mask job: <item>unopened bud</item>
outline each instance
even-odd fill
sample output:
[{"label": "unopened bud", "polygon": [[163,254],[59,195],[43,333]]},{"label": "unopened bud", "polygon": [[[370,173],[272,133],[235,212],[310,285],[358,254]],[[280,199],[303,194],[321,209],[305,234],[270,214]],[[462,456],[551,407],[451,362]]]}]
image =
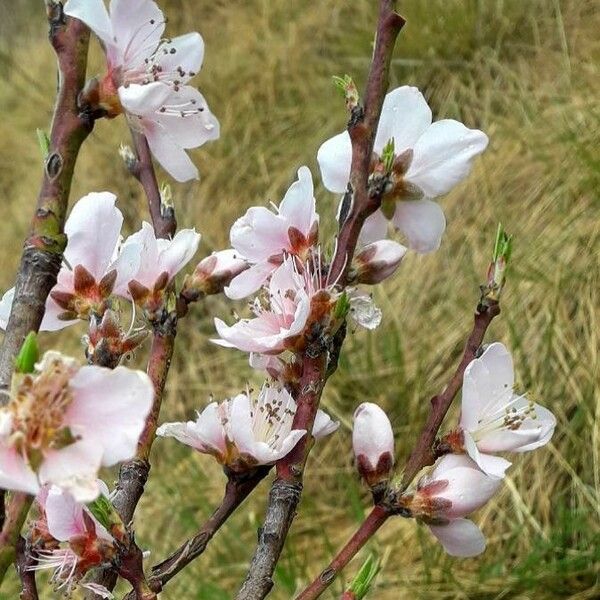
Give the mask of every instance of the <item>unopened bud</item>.
[{"label": "unopened bud", "polygon": [[486,286],[483,286],[482,293],[483,297],[489,299],[497,301],[499,300],[505,284],[506,274],[508,265],[512,252],[512,236],[507,234],[501,224],[499,224],[497,231],[492,260],[488,269],[487,282]]},{"label": "unopened bud", "polygon": [[355,258],[355,269],[358,283],[369,284],[377,284],[391,276],[396,270],[400,264],[407,250],[404,246],[391,240],[380,240],[365,246]]},{"label": "unopened bud", "polygon": [[248,263],[239,257],[234,249],[229,249],[213,253],[202,260],[197,266],[192,275],[186,277],[181,294],[186,301],[191,302],[198,300],[202,296],[221,293],[231,282],[233,278],[249,268]]},{"label": "unopened bud", "polygon": [[359,473],[371,488],[388,479],[394,463],[394,437],[390,421],[385,412],[376,404],[367,402],[359,405],[354,414],[354,421],[352,438],[354,454],[356,458]]},{"label": "unopened bud", "polygon": [[347,74],[342,77],[336,76],[332,78],[334,84],[343,94],[346,102],[346,106],[349,111],[354,110],[359,104],[360,99],[357,87],[352,78]]}]

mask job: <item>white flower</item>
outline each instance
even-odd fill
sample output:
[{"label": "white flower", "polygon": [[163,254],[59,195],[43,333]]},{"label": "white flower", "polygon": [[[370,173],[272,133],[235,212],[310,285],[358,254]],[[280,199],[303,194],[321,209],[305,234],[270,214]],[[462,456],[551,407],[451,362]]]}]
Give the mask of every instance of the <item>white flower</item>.
[{"label": "white flower", "polygon": [[501,483],[501,479],[490,477],[483,473],[471,459],[464,455],[449,454],[438,460],[431,474],[422,478],[419,482],[413,501],[413,514],[427,523],[431,531],[450,555],[464,557],[475,556],[485,550],[485,538],[477,526],[471,521],[463,518],[487,503],[497,490]]},{"label": "white flower", "polygon": [[235,277],[225,291],[226,295],[233,299],[243,298],[257,291],[273,271],[279,266],[286,255],[294,255],[304,259],[317,240],[319,216],[316,212],[312,176],[308,167],[304,166],[298,170],[298,178],[288,189],[276,213],[264,207],[252,207],[233,224],[230,233],[230,241],[239,256],[252,265],[249,269]]},{"label": "white flower", "polygon": [[394,437],[391,424],[385,412],[377,404],[366,402],[358,406],[354,413],[354,421],[352,433],[353,452],[356,458],[358,471],[365,480],[371,486],[383,480],[387,479],[394,463]]},{"label": "white flower", "polygon": [[[473,159],[486,149],[488,137],[482,131],[469,129],[457,121],[447,119],[432,123],[432,113],[421,93],[414,87],[403,86],[388,93],[385,99],[374,145],[374,153],[380,156],[385,145],[393,139],[396,159],[394,168],[395,188],[391,194],[392,205],[387,207],[386,213],[391,219],[395,228],[402,232],[407,239],[409,247],[421,253],[431,252],[439,247],[445,227],[445,217],[440,207],[430,199],[446,194],[468,175]],[[322,143],[317,156],[324,184],[331,192],[344,193],[347,187],[351,163],[351,144],[349,135],[346,131]],[[366,220],[362,234],[372,241],[386,237],[388,222],[383,212],[379,210]]]},{"label": "white flower", "polygon": [[198,172],[185,150],[196,147],[219,137],[219,123],[211,113],[202,94],[187,83],[200,70],[204,55],[204,43],[199,33],[191,33],[170,39],[164,39],[165,17],[154,1],[148,0],[111,0],[109,13],[103,0],[69,0],[65,6],[65,13],[86,23],[100,39],[105,49],[108,69],[107,75],[98,85],[99,106],[104,109],[111,118],[125,111],[132,126],[142,132],[147,138],[151,151],[164,168],[179,182],[199,177]]},{"label": "white flower", "polygon": [[[133,244],[119,252],[123,215],[115,205],[116,196],[108,192],[86,194],[75,204],[65,224],[65,233],[68,239],[64,254],[64,263],[59,272],[56,285],[52,289],[46,303],[46,310],[40,329],[44,331],[59,330],[78,321],[72,318],[65,320],[64,315],[85,318],[93,307],[100,308],[113,290],[123,287],[138,269],[140,260],[140,248]],[[5,293],[0,303],[0,327],[5,330],[14,297],[14,287]]]},{"label": "white flower", "polygon": [[151,225],[144,221],[140,230],[128,237],[123,244],[121,252],[128,252],[131,246],[137,249],[140,255],[139,267],[128,282],[117,288],[116,292],[128,297],[127,286],[132,280],[151,291],[159,281],[164,288],[173,279],[180,270],[184,268],[193,257],[197,250],[201,236],[192,229],[184,229],[177,232],[173,239],[165,239],[157,238]]},{"label": "white flower", "polygon": [[153,385],[145,373],[120,366],[113,370],[96,366],[78,366],[76,362],[55,352],[47,352],[33,374],[18,377],[14,383],[8,405],[0,410],[3,425],[0,437],[0,487],[35,494],[43,484],[51,483],[69,492],[79,501],[92,501],[99,493],[96,477],[100,466],[110,466],[133,457],[154,395]]},{"label": "white flower", "polygon": [[482,470],[491,475],[502,477],[511,463],[500,457],[492,456],[491,453],[508,451],[519,452],[531,451],[544,445],[550,440],[556,425],[556,418],[549,410],[527,399],[525,395],[514,394],[514,369],[511,355],[502,343],[493,343],[487,347],[481,357],[472,361],[466,368],[463,381],[461,418],[460,423],[464,438],[464,447],[466,451]]},{"label": "white flower", "polygon": [[268,286],[269,296],[265,307],[258,298],[252,307],[256,317],[251,319],[243,319],[228,327],[222,320],[215,318],[215,326],[220,337],[211,341],[225,347],[234,347],[247,352],[275,354],[286,350],[304,330],[310,314],[311,300],[315,293],[309,284],[308,278],[298,273],[293,258],[288,258],[273,272]]},{"label": "white flower", "polygon": [[[272,464],[287,455],[307,431],[291,429],[297,405],[290,394],[284,388],[264,385],[255,401],[250,394],[240,394],[219,404],[215,402],[208,405],[198,416],[195,422],[179,423],[165,423],[157,430],[157,435],[164,437],[173,437],[179,441],[201,452],[213,455],[223,464],[234,470],[242,471],[255,466]],[[313,429],[313,437],[319,439],[337,430],[339,423],[332,421],[329,416],[319,410],[316,417]]]}]

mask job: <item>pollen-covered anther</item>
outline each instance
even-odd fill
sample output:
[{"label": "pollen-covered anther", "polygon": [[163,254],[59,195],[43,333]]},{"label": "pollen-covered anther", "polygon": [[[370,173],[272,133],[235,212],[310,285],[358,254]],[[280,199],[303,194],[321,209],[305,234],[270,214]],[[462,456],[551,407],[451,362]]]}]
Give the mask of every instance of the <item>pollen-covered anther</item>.
[{"label": "pollen-covered anther", "polygon": [[8,409],[12,417],[13,436],[21,442],[23,452],[28,454],[32,451],[43,450],[56,447],[65,442],[64,429],[63,423],[65,414],[73,399],[69,385],[69,381],[73,373],[73,368],[71,364],[63,362],[60,357],[56,356],[46,360],[45,367],[38,376],[26,375],[19,384],[8,405]]}]

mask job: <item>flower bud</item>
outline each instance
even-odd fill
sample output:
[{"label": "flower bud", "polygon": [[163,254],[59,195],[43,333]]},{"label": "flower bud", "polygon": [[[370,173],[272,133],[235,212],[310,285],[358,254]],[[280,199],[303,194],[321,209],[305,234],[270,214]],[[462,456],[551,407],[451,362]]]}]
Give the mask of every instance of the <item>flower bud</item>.
[{"label": "flower bud", "polygon": [[355,259],[358,283],[369,284],[377,284],[389,277],[395,272],[399,265],[407,250],[404,246],[391,240],[383,239],[365,246]]},{"label": "flower bud", "polygon": [[386,414],[378,405],[371,403],[362,403],[356,410],[354,414],[353,439],[353,448],[357,463],[357,467],[360,474],[370,487],[388,479],[394,463],[394,437],[390,421]]},{"label": "flower bud", "polygon": [[182,296],[189,302],[195,301],[200,297],[204,295],[211,295],[221,293],[226,286],[228,286],[232,279],[250,267],[248,263],[239,257],[235,250],[229,249],[216,252],[205,258],[198,264],[194,272],[191,276],[186,277],[183,287]]}]

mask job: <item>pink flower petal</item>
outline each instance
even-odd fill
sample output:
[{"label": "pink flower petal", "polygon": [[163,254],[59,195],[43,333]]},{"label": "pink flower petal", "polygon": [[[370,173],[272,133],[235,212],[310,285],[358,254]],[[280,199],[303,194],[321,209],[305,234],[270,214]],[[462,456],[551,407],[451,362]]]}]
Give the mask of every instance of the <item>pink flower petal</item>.
[{"label": "pink flower petal", "polygon": [[172,38],[160,48],[153,63],[161,67],[161,74],[171,74],[172,79],[184,83],[200,71],[204,56],[204,42],[200,34],[196,32],[193,32]]},{"label": "pink flower petal", "polygon": [[288,189],[279,207],[279,214],[287,221],[288,227],[294,227],[306,236],[308,235],[315,221],[318,221],[318,215],[316,214],[314,192],[312,176],[308,167],[304,166],[298,170],[298,178]]},{"label": "pink flower petal", "polygon": [[68,240],[64,255],[67,263],[73,268],[78,265],[83,265],[94,277],[98,281],[104,276],[112,259],[119,240],[123,219],[121,211],[115,207],[116,196],[108,191],[98,193],[91,193],[81,198],[73,207],[65,225],[65,230]]},{"label": "pink flower petal", "polygon": [[269,262],[262,262],[254,265],[236,276],[224,290],[227,297],[234,300],[244,298],[252,294],[257,291],[276,268],[276,265]]},{"label": "pink flower petal", "polygon": [[42,484],[51,483],[71,493],[78,502],[87,502],[95,499],[99,493],[99,489],[96,478],[101,464],[103,449],[93,438],[88,438],[77,441],[59,450],[51,450],[47,451],[39,471],[39,479]]},{"label": "pink flower petal", "polygon": [[184,229],[177,232],[175,236],[172,240],[157,240],[159,251],[157,270],[157,277],[162,272],[168,272],[170,280],[186,266],[193,257],[197,251],[201,236],[193,229]]},{"label": "pink flower petal", "polygon": [[48,492],[45,505],[45,509],[49,532],[56,540],[63,541],[67,541],[74,536],[85,533],[86,529],[83,517],[83,508],[82,504],[76,501],[71,494],[66,492],[57,486],[51,486]]},{"label": "pink flower petal", "polygon": [[83,22],[106,44],[113,44],[114,42],[111,22],[103,0],[69,0],[64,7],[65,14],[78,19]]},{"label": "pink flower petal", "polygon": [[251,207],[244,216],[238,219],[233,225],[230,231],[230,240],[232,247],[248,260],[254,262],[263,262],[273,255],[277,255],[289,247],[288,227],[285,220],[264,207]]},{"label": "pink flower petal", "polygon": [[320,409],[318,409],[316,415],[313,427],[312,434],[315,439],[320,439],[337,431],[340,425],[339,421],[333,421],[329,415]]},{"label": "pink flower petal", "polygon": [[108,466],[134,457],[139,437],[143,429],[146,417],[151,407],[154,394],[152,383],[145,373],[121,367],[111,370],[96,366],[83,366],[71,381],[74,399],[65,416],[65,422],[69,424],[73,433],[81,435],[85,440],[92,439],[100,449],[102,464]]},{"label": "pink flower petal", "polygon": [[168,98],[172,96],[173,91],[170,86],[161,82],[153,82],[145,85],[137,84],[131,84],[119,87],[118,92],[120,101],[124,109],[130,114],[143,117],[152,117],[156,111],[164,105]]},{"label": "pink flower petal", "polygon": [[0,488],[33,494],[37,494],[40,488],[36,475],[23,458],[12,446],[7,446],[4,442],[0,442]]},{"label": "pink flower petal", "polygon": [[369,244],[386,238],[389,226],[389,222],[384,215],[381,210],[378,210],[365,220],[359,236],[360,245],[364,246]]}]

